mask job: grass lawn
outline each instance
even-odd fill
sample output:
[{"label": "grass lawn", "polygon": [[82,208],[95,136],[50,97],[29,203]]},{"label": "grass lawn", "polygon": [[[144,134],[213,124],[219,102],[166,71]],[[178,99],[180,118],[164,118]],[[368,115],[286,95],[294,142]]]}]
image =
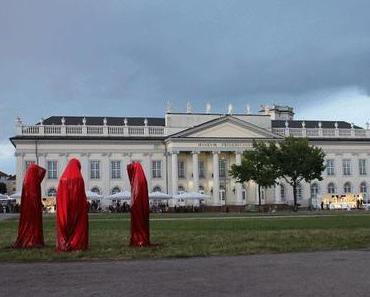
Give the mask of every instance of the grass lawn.
[{"label": "grass lawn", "polygon": [[46,247],[42,249],[22,250],[15,250],[8,247],[16,239],[18,219],[0,220],[0,262],[9,261],[66,261],[103,259],[110,260],[179,257],[253,254],[342,249],[370,248],[370,214],[339,214],[327,216],[291,216],[287,215],[282,217],[248,216],[237,214],[227,214],[227,218],[220,218],[220,214],[193,214],[151,215],[151,242],[159,245],[148,248],[128,248],[129,238],[129,216],[120,214],[99,214],[90,216],[90,250],[83,252],[61,253],[55,253],[55,218],[50,216],[44,218],[44,232]]}]

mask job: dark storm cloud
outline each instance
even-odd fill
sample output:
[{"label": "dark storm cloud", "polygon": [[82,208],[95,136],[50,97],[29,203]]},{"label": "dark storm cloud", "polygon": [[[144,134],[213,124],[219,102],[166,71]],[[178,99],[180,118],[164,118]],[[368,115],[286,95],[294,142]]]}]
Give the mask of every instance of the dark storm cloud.
[{"label": "dark storm cloud", "polygon": [[[2,0],[0,4],[0,109],[0,140],[12,135],[15,115],[21,115],[31,122],[53,114],[162,115],[166,101],[171,100],[177,108],[183,110],[187,100],[192,100],[196,110],[204,109],[205,102],[209,101],[218,109],[222,109],[231,101],[240,109],[248,102],[256,109],[259,104],[272,102],[298,105],[297,101],[305,94],[327,89],[356,87],[366,92],[370,87],[370,1],[358,1],[323,0],[317,1],[278,0],[274,1],[219,1],[215,0],[161,1],[82,0],[38,1]],[[304,99],[301,107],[321,98]]]}]

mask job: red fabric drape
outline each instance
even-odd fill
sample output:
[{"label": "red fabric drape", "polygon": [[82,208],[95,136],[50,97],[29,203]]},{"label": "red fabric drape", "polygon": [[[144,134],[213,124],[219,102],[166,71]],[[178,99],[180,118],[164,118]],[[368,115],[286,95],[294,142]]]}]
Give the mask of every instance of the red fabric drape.
[{"label": "red fabric drape", "polygon": [[26,172],[23,183],[21,199],[20,218],[18,228],[18,236],[13,246],[15,248],[28,248],[43,247],[44,245],[42,214],[43,207],[41,199],[41,183],[45,175],[46,171],[45,169],[34,164],[31,164]]},{"label": "red fabric drape", "polygon": [[88,205],[85,190],[84,181],[80,171],[81,167],[80,162],[76,159],[71,159],[63,173],[60,179],[57,191],[56,204],[56,228],[57,234],[56,243],[56,247],[58,251],[84,250],[88,248]]},{"label": "red fabric drape", "polygon": [[130,181],[131,187],[131,233],[130,246],[137,246],[141,247],[150,245],[149,222],[149,203],[147,181],[142,167],[140,163],[136,162],[128,165],[127,170]]}]

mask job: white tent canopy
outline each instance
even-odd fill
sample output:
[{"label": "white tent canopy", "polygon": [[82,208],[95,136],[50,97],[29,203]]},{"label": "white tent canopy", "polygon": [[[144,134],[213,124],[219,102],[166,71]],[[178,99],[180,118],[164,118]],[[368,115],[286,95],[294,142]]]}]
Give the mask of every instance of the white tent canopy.
[{"label": "white tent canopy", "polygon": [[10,198],[6,195],[0,194],[0,200],[7,200]]},{"label": "white tent canopy", "polygon": [[178,194],[173,196],[173,198],[177,199],[192,200],[196,200],[209,199],[210,197],[210,196],[196,192],[184,192],[180,194]]},{"label": "white tent canopy", "polygon": [[171,206],[198,206],[200,205],[202,200],[205,200],[210,198],[210,196],[206,195],[196,192],[182,192],[184,193],[178,194],[173,196],[173,199],[169,200],[171,201]]},{"label": "white tent canopy", "polygon": [[130,200],[131,198],[131,192],[127,191],[122,191],[106,197],[107,199],[116,200]]},{"label": "white tent canopy", "polygon": [[171,196],[167,194],[162,192],[156,191],[157,192],[153,192],[149,193],[149,199],[156,200],[166,200],[171,199]]},{"label": "white tent canopy", "polygon": [[19,191],[16,192],[10,195],[10,198],[17,199],[17,198],[21,198],[21,192]]},{"label": "white tent canopy", "polygon": [[103,196],[99,194],[92,191],[86,191],[86,195],[87,199],[92,200],[98,200],[103,198]]},{"label": "white tent canopy", "polygon": [[119,201],[117,200],[122,200],[127,203],[130,204],[131,196],[131,192],[127,191],[121,191],[123,192],[118,192],[114,194],[107,196],[102,200],[102,206],[105,207],[112,205],[112,201],[114,200]]}]

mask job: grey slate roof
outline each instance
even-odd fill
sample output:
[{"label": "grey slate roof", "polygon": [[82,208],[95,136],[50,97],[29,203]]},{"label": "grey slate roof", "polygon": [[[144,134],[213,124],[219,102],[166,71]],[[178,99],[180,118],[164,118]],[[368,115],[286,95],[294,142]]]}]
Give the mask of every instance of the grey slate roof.
[{"label": "grey slate roof", "polygon": [[[165,118],[147,117],[149,118],[141,117],[126,117],[129,126],[144,126],[144,120],[147,119],[148,121],[148,126],[165,126]],[[66,125],[82,125],[83,116],[64,116],[65,122]],[[107,125],[114,126],[120,126],[124,125],[124,121],[125,117],[106,117],[107,121]],[[86,125],[103,125],[104,117],[94,117],[86,116]],[[63,116],[52,116],[44,120],[44,125],[61,125],[61,120]]]},{"label": "grey slate roof", "polygon": [[[318,128],[319,126],[319,122],[321,122],[322,128],[335,128],[335,123],[336,121],[317,121],[307,120],[309,121],[304,121],[305,123],[305,127],[308,128]],[[302,128],[302,124],[303,120],[290,120],[289,122],[288,120],[289,128]],[[285,120],[272,120],[272,128],[285,128]],[[344,121],[337,121],[338,126],[339,129],[350,129],[352,124]],[[360,127],[355,125],[354,125],[355,130],[356,129],[364,129]]]},{"label": "grey slate roof", "polygon": [[[83,116],[64,116],[66,125],[82,125]],[[129,126],[144,126],[145,117],[126,117]],[[124,124],[125,117],[106,117],[107,121],[107,125],[116,126],[120,126]],[[148,126],[165,126],[165,118],[153,117],[148,117]],[[86,125],[103,125],[104,117],[96,117],[86,116]],[[44,125],[60,125],[63,116],[52,116],[44,120]],[[308,120],[304,123],[306,128],[318,128],[320,121],[316,120]],[[302,128],[302,124],[303,120],[290,120],[288,122],[290,128]],[[285,120],[272,120],[272,128],[285,128]],[[321,121],[322,128],[335,128],[335,121]],[[339,129],[351,129],[351,124],[347,122],[343,121],[337,121]],[[354,129],[364,129],[360,127],[355,125],[354,125]]]}]

